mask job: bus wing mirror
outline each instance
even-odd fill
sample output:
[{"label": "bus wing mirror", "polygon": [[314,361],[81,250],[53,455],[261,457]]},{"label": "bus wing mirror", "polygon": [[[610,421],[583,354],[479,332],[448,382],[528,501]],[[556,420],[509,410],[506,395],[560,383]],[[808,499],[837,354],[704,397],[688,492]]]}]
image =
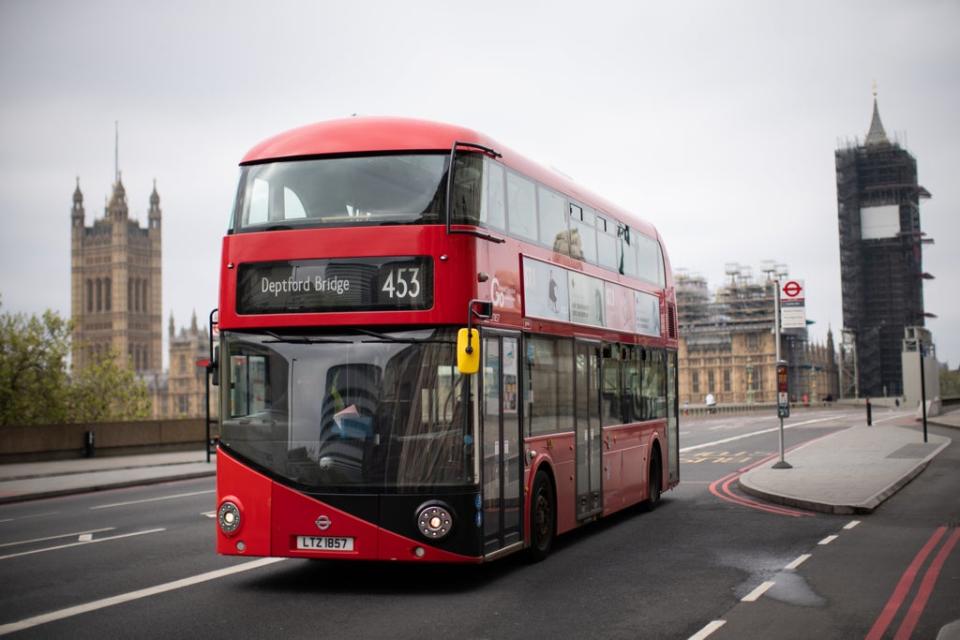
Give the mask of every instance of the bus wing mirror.
[{"label": "bus wing mirror", "polygon": [[477,317],[484,319],[490,318],[493,312],[493,306],[492,302],[488,301],[475,300],[471,302],[471,312]]},{"label": "bus wing mirror", "polygon": [[461,374],[468,375],[475,374],[479,369],[480,356],[479,349],[479,330],[470,328],[462,328],[458,331],[457,340],[457,366],[458,370]]},{"label": "bus wing mirror", "polygon": [[219,366],[219,359],[220,345],[214,345],[213,350],[213,358],[210,364],[211,374],[211,384],[214,386],[219,386],[220,377]]}]

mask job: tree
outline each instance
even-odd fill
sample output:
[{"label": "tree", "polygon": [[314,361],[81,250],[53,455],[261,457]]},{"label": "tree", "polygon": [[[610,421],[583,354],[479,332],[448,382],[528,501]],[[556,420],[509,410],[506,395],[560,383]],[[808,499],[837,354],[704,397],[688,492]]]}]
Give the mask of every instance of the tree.
[{"label": "tree", "polygon": [[947,364],[942,364],[940,371],[940,393],[941,397],[960,397],[960,368],[951,372]]},{"label": "tree", "polygon": [[111,352],[78,371],[72,377],[68,395],[69,422],[100,422],[114,420],[127,420],[149,418],[151,406],[146,384],[137,378],[132,369],[118,367],[116,354]]},{"label": "tree", "polygon": [[48,310],[42,316],[4,313],[0,314],[0,425],[48,423],[63,422],[66,417],[66,397],[63,391],[67,385],[66,358],[70,345],[71,323],[63,319],[56,313]]},{"label": "tree", "polygon": [[130,369],[119,366],[116,354],[111,354],[68,376],[66,362],[71,346],[72,323],[49,309],[42,316],[21,314],[0,313],[0,426],[135,419],[149,417],[150,402],[146,386]]}]

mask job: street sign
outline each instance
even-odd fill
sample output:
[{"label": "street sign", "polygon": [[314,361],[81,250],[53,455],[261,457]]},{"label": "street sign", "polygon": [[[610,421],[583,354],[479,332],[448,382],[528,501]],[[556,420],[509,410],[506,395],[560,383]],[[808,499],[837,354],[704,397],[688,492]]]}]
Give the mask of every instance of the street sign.
[{"label": "street sign", "polygon": [[785,301],[802,300],[804,299],[802,281],[794,280],[790,280],[783,285],[782,290]]},{"label": "street sign", "polygon": [[788,390],[788,369],[786,363],[778,363],[776,368],[777,380],[778,417],[783,418],[789,417],[790,413]]},{"label": "street sign", "polygon": [[805,289],[803,280],[791,279],[781,285],[781,329],[801,329],[806,328],[805,305]]}]

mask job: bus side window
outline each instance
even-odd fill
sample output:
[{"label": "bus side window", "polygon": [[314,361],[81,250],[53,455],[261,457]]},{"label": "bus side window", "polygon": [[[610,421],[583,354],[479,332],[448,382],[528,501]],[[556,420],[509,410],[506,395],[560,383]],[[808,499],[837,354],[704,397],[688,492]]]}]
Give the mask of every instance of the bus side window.
[{"label": "bus side window", "polygon": [[528,427],[528,434],[534,436],[572,430],[574,407],[573,403],[574,391],[572,340],[539,335],[533,336],[528,335],[526,340],[525,377],[526,382],[525,397],[526,410],[525,415]]},{"label": "bus side window", "polygon": [[602,373],[603,381],[601,402],[602,406],[601,424],[605,426],[620,424],[626,421],[622,415],[620,388],[620,370],[619,349],[617,345],[604,342],[603,349]]},{"label": "bus side window", "polygon": [[617,270],[617,246],[616,227],[615,222],[597,214],[596,221],[598,261],[600,266],[613,270]]},{"label": "bus side window", "polygon": [[639,347],[628,346],[623,348],[623,355],[621,362],[623,374],[623,382],[622,391],[623,397],[622,404],[624,413],[623,418],[624,422],[634,422],[640,420],[641,413],[640,404],[641,400],[639,363],[637,353]]},{"label": "bus side window", "polygon": [[619,241],[617,245],[618,249],[618,269],[622,274],[635,277],[637,276],[637,245],[641,234],[624,225],[619,227],[618,232]]},{"label": "bus side window", "polygon": [[[590,209],[583,209],[578,205],[570,204],[571,228],[571,256],[595,264],[597,263],[597,240],[596,217]],[[579,251],[579,255],[573,252],[574,245]],[[579,242],[574,242],[574,233]]]},{"label": "bus side window", "polygon": [[537,213],[535,191],[535,187],[532,182],[512,172],[507,172],[507,190],[508,222],[509,232],[527,240],[536,241],[538,236],[537,229]]},{"label": "bus side window", "polygon": [[567,224],[567,217],[564,213],[566,204],[564,198],[552,191],[538,185],[539,233],[540,243],[556,252],[570,255],[570,242]]},{"label": "bus side window", "polygon": [[638,248],[639,258],[639,277],[653,284],[660,284],[660,275],[662,272],[662,258],[660,258],[659,245],[657,241],[641,234],[637,234],[636,243]]},{"label": "bus side window", "polygon": [[662,248],[657,241],[657,254],[658,276],[658,285],[662,287],[666,286],[665,271],[665,265]]},{"label": "bus side window", "polygon": [[506,231],[506,224],[504,170],[502,166],[489,159],[485,159],[484,164],[483,180],[484,184],[482,189],[480,215],[481,224],[500,230]]}]

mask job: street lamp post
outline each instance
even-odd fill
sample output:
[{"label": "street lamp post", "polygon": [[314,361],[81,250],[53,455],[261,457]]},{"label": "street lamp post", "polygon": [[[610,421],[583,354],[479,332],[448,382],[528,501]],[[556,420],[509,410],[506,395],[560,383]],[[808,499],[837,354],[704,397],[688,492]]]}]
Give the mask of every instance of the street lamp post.
[{"label": "street lamp post", "polygon": [[789,415],[788,378],[786,367],[781,361],[781,350],[780,337],[781,333],[780,318],[780,281],[778,277],[774,279],[775,291],[774,301],[775,305],[775,349],[776,359],[777,397],[779,425],[779,440],[780,460],[771,467],[777,469],[791,469],[792,465],[786,462],[784,456],[784,417]]},{"label": "street lamp post", "polygon": [[923,341],[918,337],[917,344],[917,348],[919,356],[921,387],[921,402],[922,412],[923,434],[924,443],[928,443],[927,418],[926,403],[925,380],[925,372],[923,352]]}]

